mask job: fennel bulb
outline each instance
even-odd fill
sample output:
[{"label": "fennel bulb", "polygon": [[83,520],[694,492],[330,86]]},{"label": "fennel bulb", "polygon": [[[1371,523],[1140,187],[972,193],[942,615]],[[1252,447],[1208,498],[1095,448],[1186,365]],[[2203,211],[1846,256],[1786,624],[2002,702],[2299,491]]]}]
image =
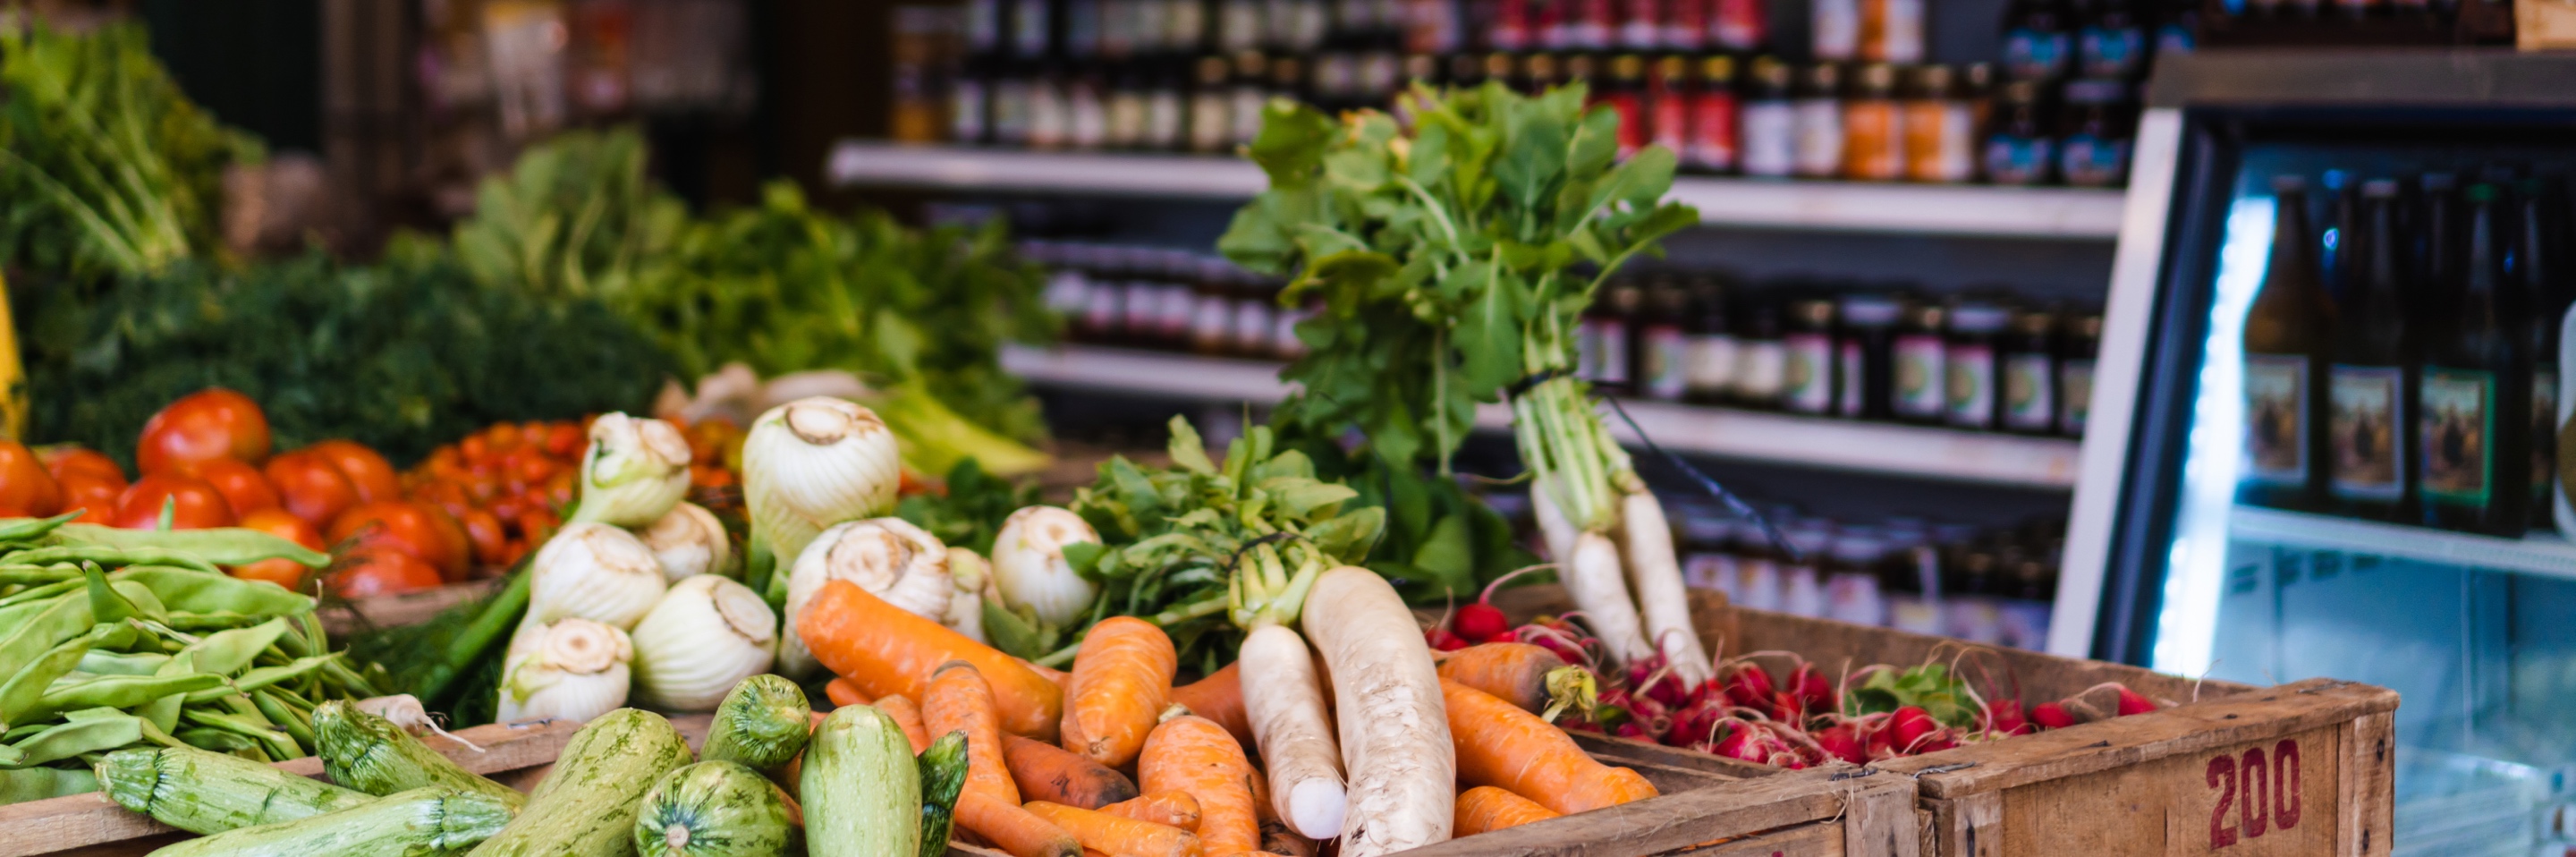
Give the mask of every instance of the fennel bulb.
[{"label": "fennel bulb", "polygon": [[[744,440],[744,497],[752,523],[752,551],[766,551],[779,569],[794,561],[825,528],[838,523],[884,514],[892,509],[902,472],[896,436],[874,412],[852,402],[826,397],[808,397],[770,409],[754,421]],[[772,583],[765,594],[776,599],[781,589]]]},{"label": "fennel bulb", "polygon": [[605,523],[623,527],[643,527],[656,522],[687,494],[692,453],[685,439],[671,423],[659,419],[631,417],[622,413],[609,413],[594,420],[589,431],[590,442],[581,463],[579,501],[569,520]]},{"label": "fennel bulb", "polygon": [[989,565],[982,556],[967,548],[951,546],[947,550],[952,586],[946,615],[941,620],[944,625],[978,642],[989,642],[982,628],[983,592],[991,587],[991,573]]},{"label": "fennel bulb", "polygon": [[712,513],[700,506],[685,501],[679,503],[639,535],[654,557],[669,581],[677,582],[699,574],[731,575],[731,545],[725,529]]},{"label": "fennel bulb", "polygon": [[795,560],[788,578],[785,629],[778,659],[783,672],[793,677],[810,673],[817,665],[795,632],[800,613],[827,581],[847,580],[899,609],[943,623],[950,608],[952,587],[947,549],[935,536],[903,519],[887,517],[840,523],[818,535]]},{"label": "fennel bulb", "polygon": [[629,532],[600,522],[569,523],[549,540],[531,561],[529,621],[543,623],[566,617],[580,617],[622,629],[632,628],[663,596],[668,584],[661,566],[650,549]]},{"label": "fennel bulb", "polygon": [[550,623],[524,622],[512,639],[505,657],[496,720],[505,723],[551,718],[584,722],[625,705],[634,650],[626,632],[588,619],[569,617]]},{"label": "fennel bulb", "polygon": [[1064,557],[1064,546],[1076,543],[1100,544],[1100,537],[1085,519],[1066,509],[1042,505],[1022,508],[1009,515],[994,542],[992,557],[994,583],[1005,608],[1030,607],[1042,621],[1058,627],[1069,627],[1090,607],[1098,588],[1094,583],[1081,577]]},{"label": "fennel bulb", "polygon": [[774,658],[776,615],[760,597],[740,582],[704,573],[679,581],[633,629],[635,687],[642,703],[670,711],[713,711],[739,681],[769,670]]}]

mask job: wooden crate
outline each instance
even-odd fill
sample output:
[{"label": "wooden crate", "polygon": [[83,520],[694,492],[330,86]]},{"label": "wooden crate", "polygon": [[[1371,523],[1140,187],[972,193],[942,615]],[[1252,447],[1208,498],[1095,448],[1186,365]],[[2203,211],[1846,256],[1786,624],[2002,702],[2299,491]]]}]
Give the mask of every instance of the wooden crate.
[{"label": "wooden crate", "polygon": [[[1975,657],[2018,682],[2023,699],[2032,703],[2065,697],[2113,680],[2156,699],[2179,703],[2161,710],[1870,765],[1870,770],[1907,777],[1917,784],[1923,857],[2037,857],[2041,855],[2387,855],[2393,818],[2393,715],[2399,696],[2384,688],[2322,678],[2269,688],[2169,676],[2132,666],[2006,649],[1982,649]],[[1909,665],[1958,656],[1962,644],[1946,638],[1726,606],[1720,594],[1694,592],[1694,608],[1712,652],[1791,651],[1833,674],[1874,663]],[[1577,736],[1589,751],[1735,776],[1785,775],[1775,769],[1675,748],[1596,736]],[[1497,594],[1497,601],[1513,618],[1565,609],[1562,593],[1530,586]]]}]

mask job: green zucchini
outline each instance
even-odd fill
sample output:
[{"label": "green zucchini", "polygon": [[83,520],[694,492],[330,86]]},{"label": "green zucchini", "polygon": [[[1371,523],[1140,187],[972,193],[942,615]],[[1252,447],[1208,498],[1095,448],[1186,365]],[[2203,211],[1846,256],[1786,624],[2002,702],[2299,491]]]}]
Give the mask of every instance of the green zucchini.
[{"label": "green zucchini", "polygon": [[815,730],[803,759],[798,791],[803,795],[808,849],[811,857],[900,857],[920,850],[922,811],[921,782],[907,736],[888,714],[871,706],[845,706],[834,710]]},{"label": "green zucchini", "polygon": [[185,747],[155,747],[120,750],[106,754],[96,765],[95,774],[108,796],[120,805],[180,829],[201,834],[212,834],[240,828],[297,820],[366,804],[375,798],[359,792],[293,774],[261,763],[225,754]]},{"label": "green zucchini", "polygon": [[752,769],[731,761],[704,761],[664,774],[647,795],[632,834],[636,853],[645,857],[772,857],[785,851],[798,828],[790,821],[785,798],[777,786]]},{"label": "green zucchini", "polygon": [[955,805],[967,775],[969,761],[964,730],[954,730],[933,741],[917,758],[923,803],[920,824],[921,835],[919,857],[940,857],[945,854],[953,825]]},{"label": "green zucchini", "polygon": [[300,820],[248,827],[172,844],[152,852],[151,857],[424,857],[458,854],[502,830],[511,820],[516,809],[484,795],[441,787],[427,787],[395,793],[358,806]]},{"label": "green zucchini", "polygon": [[616,709],[590,722],[574,735],[515,821],[471,852],[478,857],[532,855],[555,857],[621,857],[632,853],[631,835],[642,806],[641,798],[661,776],[693,761],[686,741],[663,716],[634,709]]},{"label": "green zucchini", "polygon": [[763,772],[774,771],[797,757],[804,749],[811,733],[811,706],[802,689],[789,679],[773,674],[761,674],[740,682],[728,693],[714,713],[701,756],[708,761],[729,761]]},{"label": "green zucchini", "polygon": [[516,810],[524,805],[526,797],[518,791],[468,771],[385,718],[359,710],[347,700],[331,700],[316,707],[312,715],[314,736],[327,773],[336,783],[373,795],[388,795],[426,786],[440,786],[488,796]]}]

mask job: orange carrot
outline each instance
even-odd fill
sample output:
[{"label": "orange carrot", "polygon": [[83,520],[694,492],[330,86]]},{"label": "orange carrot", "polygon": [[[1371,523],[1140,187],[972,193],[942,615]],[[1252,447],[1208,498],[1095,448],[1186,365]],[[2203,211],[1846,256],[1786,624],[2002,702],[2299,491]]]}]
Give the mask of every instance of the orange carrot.
[{"label": "orange carrot", "polygon": [[983,794],[1015,807],[1021,803],[1019,793],[1005,763],[995,704],[989,686],[974,667],[961,662],[940,668],[932,680],[922,706],[927,734],[942,734],[962,730],[966,733],[969,766],[964,792]]},{"label": "orange carrot", "polygon": [[1195,832],[1200,822],[1200,806],[1194,798],[1186,792],[1166,791],[1146,794],[1136,798],[1102,807],[1100,811],[1115,815],[1153,822]]},{"label": "orange carrot", "polygon": [[1071,674],[1064,671],[1058,670],[1023,659],[1013,658],[1020,663],[1050,682],[1062,687],[1066,686],[1070,681]]},{"label": "orange carrot", "polygon": [[872,705],[890,716],[904,731],[916,755],[928,747],[930,740],[920,709],[908,696],[894,695],[876,700]]},{"label": "orange carrot", "polygon": [[1462,837],[1557,817],[1561,814],[1511,792],[1494,786],[1478,786],[1461,793],[1457,799],[1452,831],[1453,837]]},{"label": "orange carrot", "polygon": [[826,695],[835,707],[839,707],[869,704],[871,700],[847,679],[836,677],[828,682],[825,687]]},{"label": "orange carrot", "polygon": [[1572,814],[1656,796],[1658,791],[1634,770],[1606,766],[1586,755],[1564,731],[1498,697],[1444,679],[1441,685],[1455,752],[1459,782],[1472,786],[1497,786],[1531,799],[1560,814]]},{"label": "orange carrot", "polygon": [[1186,707],[1192,713],[1220,724],[1249,752],[1258,746],[1244,708],[1237,664],[1230,664],[1194,683],[1175,687],[1170,691],[1170,702]]},{"label": "orange carrot", "polygon": [[1044,801],[1091,811],[1138,796],[1136,785],[1124,775],[1099,763],[1050,744],[1007,734],[1003,739],[1004,759],[1024,801]]},{"label": "orange carrot", "polygon": [[900,694],[926,702],[925,690],[939,666],[958,659],[973,664],[991,685],[1004,730],[1042,740],[1055,740],[1062,711],[1062,689],[1010,656],[938,624],[891,605],[846,580],[826,583],[797,619],[797,632],[819,662],[847,680],[863,695],[874,698]]},{"label": "orange carrot", "polygon": [[1034,801],[1023,807],[1033,814],[1073,834],[1084,848],[1134,857],[1201,857],[1202,848],[1198,838],[1189,832],[1170,826],[1042,801]]},{"label": "orange carrot", "polygon": [[1237,743],[1222,727],[1205,718],[1184,715],[1167,720],[1150,732],[1138,761],[1140,785],[1146,793],[1177,791],[1189,793],[1198,803],[1201,811],[1198,833],[1207,852],[1220,855],[1261,848],[1253,783],[1260,778]]},{"label": "orange carrot", "polygon": [[1081,743],[1067,743],[1066,748],[1106,766],[1120,767],[1133,760],[1167,703],[1178,658],[1173,644],[1159,627],[1136,618],[1112,617],[1094,625],[1081,641],[1067,693],[1064,733],[1079,734]]},{"label": "orange carrot", "polygon": [[1015,804],[1003,801],[990,794],[974,791],[970,775],[969,789],[961,793],[955,808],[955,823],[973,832],[1014,857],[1077,857],[1083,849],[1072,834]]},{"label": "orange carrot", "polygon": [[1437,667],[1440,677],[1500,698],[1528,712],[1537,713],[1545,710],[1550,700],[1545,677],[1552,670],[1567,666],[1562,658],[1548,649],[1527,643],[1506,642],[1474,645],[1448,654]]}]

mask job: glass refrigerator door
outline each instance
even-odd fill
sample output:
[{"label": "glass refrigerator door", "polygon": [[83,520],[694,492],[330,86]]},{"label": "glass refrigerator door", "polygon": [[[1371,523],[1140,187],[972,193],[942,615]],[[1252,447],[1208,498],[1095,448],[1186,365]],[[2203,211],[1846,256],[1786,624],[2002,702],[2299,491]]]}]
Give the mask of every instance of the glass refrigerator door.
[{"label": "glass refrigerator door", "polygon": [[[2563,192],[2576,166],[2576,59],[2432,52],[2334,55],[2205,54],[2160,66],[2138,142],[2138,162],[2115,272],[2102,363],[2051,649],[2149,665],[2164,672],[2267,685],[2326,675],[2400,690],[2397,854],[2576,854],[2560,810],[2576,763],[2576,549],[2550,526],[2514,536],[2476,535],[2398,521],[2365,519],[2330,494],[2292,510],[2239,501],[2251,426],[2276,440],[2283,401],[2341,432],[2298,454],[2354,458],[2372,444],[2349,394],[2339,421],[2326,385],[2246,372],[2246,323],[2274,258],[2278,176],[2299,176],[2307,186],[2307,235],[2286,236],[2332,267],[2354,224],[2334,217],[2334,198],[2381,177],[2408,189],[2396,209],[2419,210],[2424,175],[2447,172],[2461,189],[2493,181],[2508,200],[2539,178],[2559,188],[2547,198],[2557,236],[2540,258],[2576,259],[2576,231]],[[2444,399],[2441,388],[2419,383],[2405,398],[2430,445],[2412,444],[2420,462],[2507,454],[2522,436],[2553,438],[2564,416],[2462,436],[2450,421],[2494,419],[2493,401]],[[2407,319],[2438,331],[2463,299],[2456,280],[2434,278]],[[2339,319],[2362,319],[2359,278],[2322,276]],[[2559,310],[2576,287],[2576,270],[2563,261],[2553,276]],[[2424,220],[2411,216],[2396,243],[2418,242]],[[2515,302],[2508,323],[2529,324],[2537,312]],[[2576,398],[2543,376],[2542,397]],[[2416,497],[2424,479],[2404,480]]]}]

